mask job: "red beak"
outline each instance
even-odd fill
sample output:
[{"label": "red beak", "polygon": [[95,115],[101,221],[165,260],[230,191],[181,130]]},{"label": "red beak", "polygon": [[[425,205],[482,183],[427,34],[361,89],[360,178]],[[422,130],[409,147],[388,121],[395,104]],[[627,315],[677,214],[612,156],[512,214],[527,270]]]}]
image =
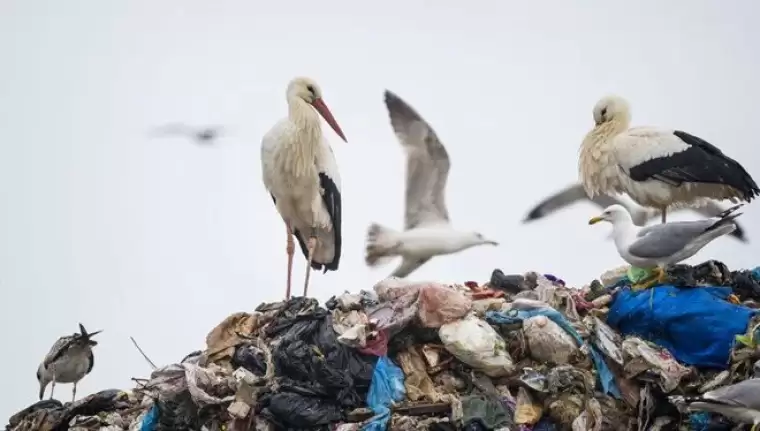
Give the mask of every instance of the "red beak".
[{"label": "red beak", "polygon": [[331,127],[336,133],[344,142],[348,142],[342,130],[336,121],[331,112],[327,106],[321,98],[316,98],[312,103],[312,105],[317,111]]}]

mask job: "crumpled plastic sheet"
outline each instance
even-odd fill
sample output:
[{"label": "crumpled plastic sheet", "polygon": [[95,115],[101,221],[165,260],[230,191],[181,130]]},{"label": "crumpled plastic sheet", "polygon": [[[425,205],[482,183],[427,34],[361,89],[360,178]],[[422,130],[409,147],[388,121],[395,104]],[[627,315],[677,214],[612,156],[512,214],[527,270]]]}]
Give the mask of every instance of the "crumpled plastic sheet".
[{"label": "crumpled plastic sheet", "polygon": [[333,296],[325,303],[325,307],[329,310],[338,310],[346,312],[354,310],[361,310],[378,304],[378,299],[377,293],[373,291],[362,290],[358,293],[345,292],[338,296]]},{"label": "crumpled plastic sheet", "polygon": [[404,372],[386,356],[379,358],[376,364],[372,380],[367,399],[367,404],[375,414],[361,429],[364,431],[386,431],[390,418],[390,407],[393,403],[402,401],[405,397]]},{"label": "crumpled plastic sheet", "polygon": [[[452,322],[466,315],[472,307],[472,301],[460,291],[442,284],[429,282],[423,283],[411,282],[395,277],[390,277],[376,284],[374,288],[382,302],[377,309],[368,312],[370,319],[379,319],[378,327],[382,329],[394,329],[399,330],[416,315],[422,325],[426,327],[437,328],[446,323]],[[389,308],[394,311],[390,316],[379,314],[379,310]]]},{"label": "crumpled plastic sheet", "polygon": [[[195,404],[200,407],[218,404],[228,401],[226,397],[232,395],[236,389],[236,381],[220,368],[212,365],[207,369],[191,363],[183,363],[181,364],[172,364],[158,369],[152,372],[150,381],[146,384],[147,388],[154,389],[164,396],[173,397],[187,390]],[[213,394],[226,394],[221,398]]]},{"label": "crumpled plastic sheet", "polygon": [[508,375],[514,372],[515,368],[504,341],[494,329],[484,321],[474,316],[470,315],[464,319],[443,325],[439,330],[439,335],[446,349],[460,360],[492,377],[499,377]]},{"label": "crumpled plastic sheet", "polygon": [[259,327],[261,315],[257,313],[252,314],[243,312],[239,312],[230,315],[209,332],[206,338],[207,347],[206,351],[206,355],[211,362],[222,363],[231,359],[235,351],[235,347],[245,341],[239,334],[246,336],[250,335]]},{"label": "crumpled plastic sheet", "polygon": [[[514,309],[507,312],[490,312],[486,313],[486,320],[498,324],[506,324],[518,320],[524,320],[532,318],[536,316],[544,316],[560,327],[570,336],[574,339],[578,346],[585,346],[584,341],[575,329],[561,313],[547,305],[536,301],[524,300],[517,300],[512,304]],[[621,397],[620,391],[615,382],[614,375],[606,363],[601,353],[593,346],[588,346],[588,351],[591,356],[598,373],[600,384],[604,392],[619,398]],[[559,337],[555,340],[562,340]]]},{"label": "crumpled plastic sheet", "polygon": [[750,319],[758,311],[724,301],[732,292],[730,287],[710,287],[682,288],[666,285],[662,285],[638,292],[626,288],[617,292],[608,314],[607,321],[613,328],[617,328],[623,335],[635,335],[667,349],[674,357],[684,364],[705,367],[724,369],[728,367],[730,354],[736,335],[745,333]]},{"label": "crumpled plastic sheet", "polygon": [[511,429],[516,425],[513,419],[514,411],[514,407],[509,406],[507,402],[492,394],[475,394],[462,397],[462,407],[463,411],[462,424],[463,429],[470,431],[481,431],[505,428]]},{"label": "crumpled plastic sheet", "polygon": [[665,393],[669,393],[675,389],[680,383],[682,378],[690,374],[692,370],[680,364],[667,350],[651,344],[646,341],[636,337],[627,337],[622,344],[622,348],[625,359],[624,371],[629,378],[645,373],[657,377],[651,380],[658,382],[657,383]]}]

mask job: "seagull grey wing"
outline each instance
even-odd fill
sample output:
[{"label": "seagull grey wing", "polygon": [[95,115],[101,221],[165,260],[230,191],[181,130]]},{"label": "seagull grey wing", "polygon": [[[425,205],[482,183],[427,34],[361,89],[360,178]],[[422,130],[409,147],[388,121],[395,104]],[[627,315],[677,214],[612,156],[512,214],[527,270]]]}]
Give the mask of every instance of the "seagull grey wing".
[{"label": "seagull grey wing", "polygon": [[639,232],[639,238],[628,247],[628,252],[632,255],[641,258],[662,258],[671,256],[680,251],[690,242],[701,235],[708,228],[715,223],[715,220],[701,220],[693,221],[677,222],[655,225],[644,228]]},{"label": "seagull grey wing", "polygon": [[390,275],[399,278],[404,278],[413,272],[432,258],[412,259],[405,257],[395,271]]},{"label": "seagull grey wing", "polygon": [[760,410],[760,379],[754,378],[736,384],[723,387],[704,393],[703,398],[707,400],[713,400],[728,404]]},{"label": "seagull grey wing", "polygon": [[188,126],[181,123],[171,123],[161,126],[157,127],[153,129],[152,136],[162,136],[181,135],[194,134],[193,130]]},{"label": "seagull grey wing", "polygon": [[397,137],[406,151],[407,159],[405,207],[405,229],[411,229],[420,225],[439,222],[448,222],[449,218],[445,200],[445,191],[450,165],[448,153],[433,130],[415,110],[395,94],[386,89],[385,100],[392,126]]},{"label": "seagull grey wing", "polygon": [[53,345],[43,361],[44,368],[46,368],[52,363],[63,355],[69,347],[76,337],[71,336],[63,336],[58,339]]},{"label": "seagull grey wing", "polygon": [[582,184],[573,184],[541,201],[529,211],[523,222],[527,222],[545,217],[547,215],[579,201],[588,199]]}]

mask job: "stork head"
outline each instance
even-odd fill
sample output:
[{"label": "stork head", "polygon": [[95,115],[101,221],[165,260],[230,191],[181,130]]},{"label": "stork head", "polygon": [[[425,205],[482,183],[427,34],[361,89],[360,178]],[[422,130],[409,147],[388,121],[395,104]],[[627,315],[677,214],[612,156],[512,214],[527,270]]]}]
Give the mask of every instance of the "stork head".
[{"label": "stork head", "polygon": [[345,135],[322,98],[322,91],[318,84],[312,79],[304,77],[295,77],[289,84],[287,88],[287,100],[299,99],[311,105],[324,119],[336,133],[342,139],[347,142]]},{"label": "stork head", "polygon": [[629,122],[630,120],[630,109],[627,101],[620,96],[612,95],[604,97],[597,102],[594,107],[593,112],[594,119],[597,126],[615,120]]},{"label": "stork head", "polygon": [[618,204],[614,204],[606,208],[600,215],[589,220],[589,225],[592,225],[602,221],[606,221],[615,224],[618,222],[627,220],[631,223],[631,218],[630,214],[624,206]]}]

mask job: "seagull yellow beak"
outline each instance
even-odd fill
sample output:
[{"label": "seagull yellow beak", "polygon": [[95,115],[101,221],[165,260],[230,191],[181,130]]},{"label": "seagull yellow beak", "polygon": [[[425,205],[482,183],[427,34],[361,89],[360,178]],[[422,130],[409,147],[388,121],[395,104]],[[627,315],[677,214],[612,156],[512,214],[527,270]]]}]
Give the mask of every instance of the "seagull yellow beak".
[{"label": "seagull yellow beak", "polygon": [[599,216],[598,216],[590,219],[588,222],[589,225],[592,225],[604,220],[604,218]]}]

